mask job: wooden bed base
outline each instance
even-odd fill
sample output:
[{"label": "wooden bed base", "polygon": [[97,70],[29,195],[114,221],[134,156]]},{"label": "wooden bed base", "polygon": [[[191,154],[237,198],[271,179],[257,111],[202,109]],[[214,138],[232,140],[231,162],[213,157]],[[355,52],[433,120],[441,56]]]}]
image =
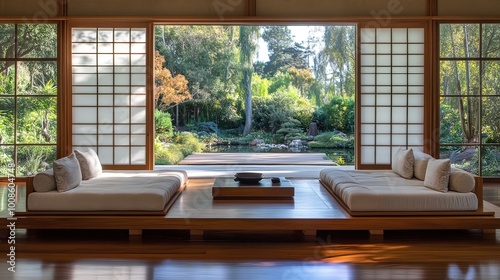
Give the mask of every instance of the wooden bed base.
[{"label": "wooden bed base", "polygon": [[[93,211],[52,211],[28,210],[28,204],[26,207],[26,212],[16,212],[16,216],[40,216],[44,215],[81,216],[90,216],[94,215],[103,216],[165,216],[168,211],[187,186],[188,182],[187,180],[177,191],[167,203],[163,209],[159,211]],[[33,177],[28,177],[26,183],[26,205],[28,202],[27,198],[30,193],[34,192],[33,183]]]},{"label": "wooden bed base", "polygon": [[389,216],[493,216],[496,214],[493,212],[483,210],[483,184],[482,177],[478,176],[475,176],[475,186],[473,191],[476,195],[478,199],[478,209],[474,211],[351,211],[345,202],[336,194],[331,189],[327,184],[320,179],[321,185],[334,197],[337,202],[350,216],[357,217],[367,217],[374,216],[372,217]]}]

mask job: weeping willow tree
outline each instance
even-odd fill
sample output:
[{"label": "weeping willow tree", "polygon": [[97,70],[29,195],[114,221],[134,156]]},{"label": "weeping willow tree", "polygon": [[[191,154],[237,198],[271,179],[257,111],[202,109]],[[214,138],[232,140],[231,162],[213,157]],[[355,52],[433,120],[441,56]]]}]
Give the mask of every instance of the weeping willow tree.
[{"label": "weeping willow tree", "polygon": [[254,71],[253,66],[253,60],[257,47],[259,30],[259,26],[240,26],[240,35],[239,39],[240,51],[240,62],[242,70],[242,81],[241,85],[244,92],[245,110],[245,124],[243,134],[245,136],[249,134],[251,130],[252,122],[252,76]]}]

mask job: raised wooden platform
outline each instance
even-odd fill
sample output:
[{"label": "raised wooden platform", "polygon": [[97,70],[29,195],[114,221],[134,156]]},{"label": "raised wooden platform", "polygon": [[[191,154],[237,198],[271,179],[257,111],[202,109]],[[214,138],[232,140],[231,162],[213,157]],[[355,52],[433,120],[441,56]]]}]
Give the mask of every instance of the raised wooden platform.
[{"label": "raised wooden platform", "polygon": [[323,153],[196,153],[188,156],[179,163],[179,165],[327,165],[334,165],[334,162]]},{"label": "raised wooden platform", "polygon": [[[189,185],[165,216],[137,216],[131,217],[85,216],[33,216],[17,217],[16,228],[37,229],[127,229],[133,234],[140,234],[143,229],[171,229],[190,230],[193,235],[201,235],[208,230],[298,230],[313,236],[317,230],[369,230],[373,233],[380,233],[384,230],[452,229],[481,229],[491,232],[500,228],[500,207],[484,202],[484,210],[495,212],[495,216],[454,216],[376,217],[351,217],[321,185],[318,180],[292,180],[295,187],[295,196],[293,200],[214,200],[212,196],[212,185],[215,179],[190,179]],[[5,227],[8,219],[2,219],[0,226]]]}]

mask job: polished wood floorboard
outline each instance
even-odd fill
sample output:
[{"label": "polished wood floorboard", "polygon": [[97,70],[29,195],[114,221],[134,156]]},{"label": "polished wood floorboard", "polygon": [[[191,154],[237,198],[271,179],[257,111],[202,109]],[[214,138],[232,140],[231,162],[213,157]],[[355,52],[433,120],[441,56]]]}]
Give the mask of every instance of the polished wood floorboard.
[{"label": "polished wood floorboard", "polygon": [[[0,279],[253,279],[457,279],[499,279],[500,271],[500,229],[491,235],[483,235],[477,230],[433,230],[387,231],[383,239],[375,239],[366,231],[319,231],[316,239],[292,231],[205,231],[204,240],[190,239],[188,230],[155,230],[145,231],[142,237],[129,237],[127,230],[17,230],[15,238],[16,273],[8,271],[9,232],[0,230]],[[500,186],[496,184],[485,184],[485,200],[500,206]],[[275,211],[291,206],[277,203]],[[220,203],[216,207],[228,210],[229,204]],[[0,208],[5,209],[5,204],[1,204]]]}]

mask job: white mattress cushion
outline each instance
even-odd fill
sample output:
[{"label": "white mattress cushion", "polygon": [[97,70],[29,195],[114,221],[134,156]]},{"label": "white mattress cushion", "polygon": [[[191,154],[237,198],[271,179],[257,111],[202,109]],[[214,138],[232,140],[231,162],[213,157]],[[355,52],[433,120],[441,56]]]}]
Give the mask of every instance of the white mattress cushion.
[{"label": "white mattress cushion", "polygon": [[477,210],[478,202],[476,195],[473,193],[460,193],[453,191],[445,193],[435,191],[424,186],[422,181],[415,179],[404,179],[394,172],[388,171],[340,170],[335,168],[327,168],[320,171],[320,180],[338,196],[348,206],[351,211],[470,211]]},{"label": "white mattress cushion", "polygon": [[187,175],[186,171],[170,171],[106,171],[92,179],[83,181],[79,187],[62,193],[56,191],[39,193],[37,192],[31,193],[28,197],[28,210],[59,211],[162,211],[166,204],[179,189],[182,185],[186,183]]}]

